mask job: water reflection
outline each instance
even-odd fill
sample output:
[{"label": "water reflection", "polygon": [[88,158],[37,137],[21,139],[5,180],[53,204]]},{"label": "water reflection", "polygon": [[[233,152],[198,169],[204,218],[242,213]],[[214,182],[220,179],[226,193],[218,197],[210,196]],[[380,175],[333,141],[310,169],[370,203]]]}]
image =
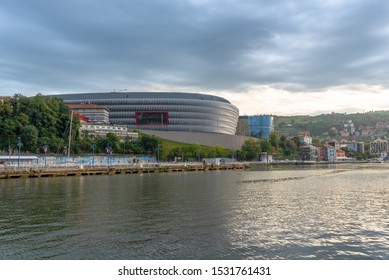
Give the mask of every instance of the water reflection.
[{"label": "water reflection", "polygon": [[202,172],[166,174],[153,174],[32,179],[28,180],[0,180],[0,258],[7,259],[210,259],[389,259],[389,183],[388,171],[380,169],[361,169],[341,167],[343,169],[324,169]]}]

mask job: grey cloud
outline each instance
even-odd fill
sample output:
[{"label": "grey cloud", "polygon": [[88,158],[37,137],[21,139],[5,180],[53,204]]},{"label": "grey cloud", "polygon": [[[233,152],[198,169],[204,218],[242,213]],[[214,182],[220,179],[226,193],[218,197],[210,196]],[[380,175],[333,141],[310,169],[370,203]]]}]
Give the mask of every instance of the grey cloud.
[{"label": "grey cloud", "polygon": [[[133,90],[155,83],[171,86],[186,86],[198,90],[230,90],[253,84],[291,84],[294,88],[317,89],[350,83],[386,83],[387,59],[370,60],[369,65],[358,62],[388,50],[388,41],[385,36],[375,36],[374,32],[388,24],[386,1],[347,1],[337,6],[323,6],[321,1],[211,1],[195,5],[189,1],[137,1],[111,0],[93,1],[5,0],[0,5],[1,27],[0,32],[0,76],[1,92],[6,93],[18,86],[21,92],[31,90],[41,91],[108,90],[120,86]],[[272,56],[283,56],[280,60],[272,60]]]}]

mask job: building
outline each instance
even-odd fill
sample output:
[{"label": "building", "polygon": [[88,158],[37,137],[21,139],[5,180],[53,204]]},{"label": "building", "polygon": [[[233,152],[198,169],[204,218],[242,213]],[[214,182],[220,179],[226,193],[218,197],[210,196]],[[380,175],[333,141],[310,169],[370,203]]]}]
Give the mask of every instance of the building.
[{"label": "building", "polygon": [[320,148],[322,149],[322,153],[324,156],[324,160],[327,161],[332,162],[336,161],[336,148],[330,145],[324,145]]},{"label": "building", "polygon": [[340,143],[335,139],[328,141],[327,144],[333,147],[337,150],[341,149],[340,148]]},{"label": "building", "polygon": [[223,98],[210,95],[191,93],[167,92],[107,92],[105,93],[96,93],[64,94],[51,96],[61,98],[68,104],[93,104],[101,106],[109,110],[109,123],[116,125],[124,125],[131,129],[162,131],[178,131],[193,132],[214,133],[235,135],[239,114],[238,108]]},{"label": "building", "polygon": [[248,123],[248,116],[239,116],[237,127],[236,134],[239,135],[243,135],[248,136],[250,135]]},{"label": "building", "polygon": [[389,152],[389,141],[385,139],[378,139],[370,143],[370,153],[378,155],[383,158],[387,157],[387,153]]},{"label": "building", "polygon": [[137,140],[138,138],[138,133],[136,132],[128,131],[128,128],[125,126],[117,126],[106,124],[94,124],[84,123],[86,124],[81,124],[80,129],[79,128],[81,137],[85,137],[86,135],[91,136],[94,138],[106,138],[106,134],[108,133],[112,133],[116,135],[121,138],[120,139],[121,141],[125,141],[126,139],[133,140]]},{"label": "building", "polygon": [[67,104],[70,110],[74,112],[87,118],[87,122],[89,123],[100,124],[108,124],[109,122],[109,110],[106,108],[102,106],[95,104]]},{"label": "building", "polygon": [[307,145],[311,145],[312,143],[312,137],[311,137],[307,135],[300,135],[298,136],[299,138],[300,143]]},{"label": "building", "polygon": [[344,150],[336,150],[336,157],[337,159],[341,158],[345,158],[346,157],[345,152]]},{"label": "building", "polygon": [[313,145],[304,145],[300,147],[300,156],[301,160],[306,161],[318,161],[319,153],[319,148]]},{"label": "building", "polygon": [[350,151],[362,153],[364,153],[364,143],[362,142],[351,142],[353,143],[348,143],[347,145],[347,149]]},{"label": "building", "polygon": [[240,116],[239,119],[237,134],[242,135],[258,138],[269,139],[270,133],[274,131],[273,121],[273,117],[269,115],[256,115],[252,116]]},{"label": "building", "polygon": [[11,155],[1,156],[0,154],[0,169],[4,169],[5,166],[18,166],[19,163],[21,167],[26,166],[30,166],[34,164],[38,164],[38,157],[36,156],[15,156]]}]

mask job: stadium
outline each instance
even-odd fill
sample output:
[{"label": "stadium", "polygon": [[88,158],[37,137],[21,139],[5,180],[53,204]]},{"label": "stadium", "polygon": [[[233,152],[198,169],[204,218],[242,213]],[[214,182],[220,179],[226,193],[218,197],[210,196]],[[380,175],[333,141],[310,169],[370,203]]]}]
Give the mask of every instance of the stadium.
[{"label": "stadium", "polygon": [[104,93],[93,93],[61,94],[53,96],[63,99],[68,104],[96,104],[104,107],[109,110],[109,121],[111,124],[124,125],[132,129],[163,131],[214,133],[230,135],[235,134],[239,116],[239,109],[224,98],[203,94],[175,92],[106,92]]}]

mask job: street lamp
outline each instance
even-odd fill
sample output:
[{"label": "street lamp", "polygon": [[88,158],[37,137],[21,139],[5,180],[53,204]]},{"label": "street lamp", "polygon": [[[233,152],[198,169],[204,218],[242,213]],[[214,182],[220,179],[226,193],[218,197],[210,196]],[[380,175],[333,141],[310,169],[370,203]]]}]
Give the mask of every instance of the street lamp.
[{"label": "street lamp", "polygon": [[158,144],[157,149],[157,163],[159,163],[160,155],[160,151],[161,147],[160,144]]},{"label": "street lamp", "polygon": [[109,144],[106,148],[106,151],[108,155],[108,167],[110,164],[110,155],[112,155],[112,148]]},{"label": "street lamp", "polygon": [[22,138],[18,137],[18,144],[17,142],[18,148],[18,168],[20,168],[20,149],[22,144],[21,139]]},{"label": "street lamp", "polygon": [[92,148],[92,167],[94,167],[94,151],[96,144],[94,143],[93,142],[91,146]]},{"label": "street lamp", "polygon": [[149,148],[147,152],[148,154],[149,159],[151,156],[151,149]]},{"label": "street lamp", "polygon": [[37,166],[39,162],[38,153],[39,155],[39,148],[36,148],[36,152],[37,162]]},{"label": "street lamp", "polygon": [[46,142],[45,141],[43,147],[44,155],[45,167],[47,167],[47,160],[46,162],[47,154],[48,146]]}]

